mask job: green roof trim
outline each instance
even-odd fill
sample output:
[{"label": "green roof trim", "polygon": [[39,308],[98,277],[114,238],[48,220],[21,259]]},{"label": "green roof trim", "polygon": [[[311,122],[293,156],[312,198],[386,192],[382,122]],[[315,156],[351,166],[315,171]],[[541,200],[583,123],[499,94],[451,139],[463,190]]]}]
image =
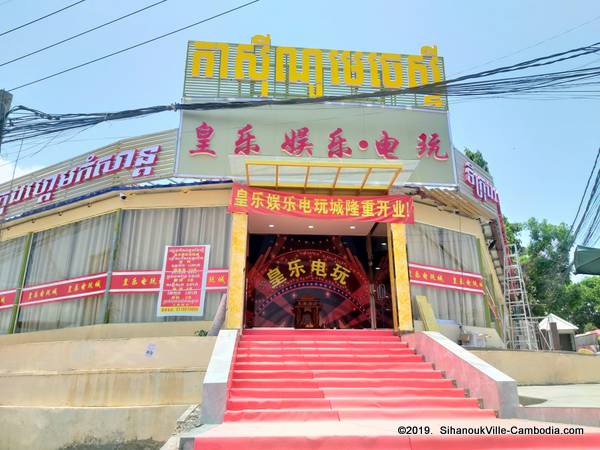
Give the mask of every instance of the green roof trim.
[{"label": "green roof trim", "polygon": [[600,275],[600,249],[581,246],[577,246],[575,252],[574,257],[575,273],[579,274]]}]

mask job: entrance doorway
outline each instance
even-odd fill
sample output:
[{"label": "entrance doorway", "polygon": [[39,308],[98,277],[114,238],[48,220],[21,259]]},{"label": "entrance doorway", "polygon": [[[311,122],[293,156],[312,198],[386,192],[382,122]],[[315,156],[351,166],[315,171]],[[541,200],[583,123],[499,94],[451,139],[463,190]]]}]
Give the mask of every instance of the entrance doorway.
[{"label": "entrance doorway", "polygon": [[246,327],[344,328],[393,328],[393,320],[386,229],[384,224],[316,221],[307,219],[256,215],[249,217],[249,241],[246,265],[246,296],[244,322]]}]

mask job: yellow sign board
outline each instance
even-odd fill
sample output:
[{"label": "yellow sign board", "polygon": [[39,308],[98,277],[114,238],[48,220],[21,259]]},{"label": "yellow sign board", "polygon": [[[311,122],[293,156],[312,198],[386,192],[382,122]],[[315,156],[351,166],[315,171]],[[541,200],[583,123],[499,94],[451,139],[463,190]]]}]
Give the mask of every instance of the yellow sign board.
[{"label": "yellow sign board", "polygon": [[[443,59],[437,55],[437,46],[422,46],[420,55],[408,55],[404,54],[271,46],[270,35],[255,35],[249,44],[236,44],[217,42],[189,41],[184,89],[184,97],[266,97],[283,98],[333,96],[373,92],[383,89],[400,89],[444,81]],[[446,109],[446,99],[436,95],[405,95],[375,99],[373,102],[391,105]]]}]

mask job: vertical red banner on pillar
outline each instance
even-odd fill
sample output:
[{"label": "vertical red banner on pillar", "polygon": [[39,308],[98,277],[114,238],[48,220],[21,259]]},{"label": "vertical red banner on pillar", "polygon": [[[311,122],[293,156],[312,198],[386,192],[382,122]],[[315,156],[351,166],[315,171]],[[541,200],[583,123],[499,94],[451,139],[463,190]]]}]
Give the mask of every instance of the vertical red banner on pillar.
[{"label": "vertical red banner on pillar", "polygon": [[207,280],[210,245],[191,245],[187,246],[166,246],[157,309],[157,316],[203,316],[205,295]]}]

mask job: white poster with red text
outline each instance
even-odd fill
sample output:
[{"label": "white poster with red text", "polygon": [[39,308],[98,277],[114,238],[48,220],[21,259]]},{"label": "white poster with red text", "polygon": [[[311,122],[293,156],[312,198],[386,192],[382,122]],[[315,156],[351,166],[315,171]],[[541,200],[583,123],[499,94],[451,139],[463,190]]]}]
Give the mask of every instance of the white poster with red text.
[{"label": "white poster with red text", "polygon": [[204,306],[207,281],[210,245],[187,245],[185,246],[167,246],[165,251],[157,309],[157,316],[161,317],[170,316],[202,316],[204,312]]}]

